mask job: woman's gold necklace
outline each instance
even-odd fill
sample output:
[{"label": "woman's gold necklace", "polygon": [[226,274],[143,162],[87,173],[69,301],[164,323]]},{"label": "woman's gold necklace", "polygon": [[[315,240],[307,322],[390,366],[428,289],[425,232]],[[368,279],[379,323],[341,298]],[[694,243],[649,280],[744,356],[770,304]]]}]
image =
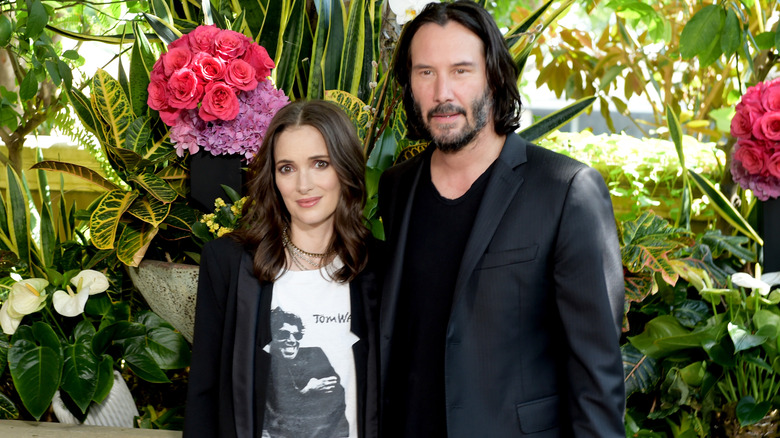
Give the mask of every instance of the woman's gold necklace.
[{"label": "woman's gold necklace", "polygon": [[[325,253],[311,253],[303,250],[296,246],[291,240],[288,233],[288,227],[285,227],[282,234],[283,244],[286,249],[287,249],[293,263],[301,270],[309,270],[304,267],[302,261],[317,269],[319,269],[326,265],[325,261],[331,257],[335,253],[334,249]],[[319,259],[319,261],[315,261],[315,259]]]}]

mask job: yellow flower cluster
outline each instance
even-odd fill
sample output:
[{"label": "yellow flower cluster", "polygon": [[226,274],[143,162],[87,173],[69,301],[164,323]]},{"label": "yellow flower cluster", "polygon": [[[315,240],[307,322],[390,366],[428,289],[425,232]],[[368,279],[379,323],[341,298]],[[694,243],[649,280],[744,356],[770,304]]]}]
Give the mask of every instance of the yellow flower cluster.
[{"label": "yellow flower cluster", "polygon": [[247,198],[243,197],[229,207],[230,211],[233,216],[232,220],[230,221],[232,226],[221,225],[217,215],[221,216],[225,214],[222,210],[223,208],[228,206],[222,198],[217,198],[215,201],[215,208],[214,213],[204,215],[200,220],[200,222],[206,225],[211,233],[217,237],[221,237],[224,235],[233,231],[235,226],[240,219],[243,206]]}]

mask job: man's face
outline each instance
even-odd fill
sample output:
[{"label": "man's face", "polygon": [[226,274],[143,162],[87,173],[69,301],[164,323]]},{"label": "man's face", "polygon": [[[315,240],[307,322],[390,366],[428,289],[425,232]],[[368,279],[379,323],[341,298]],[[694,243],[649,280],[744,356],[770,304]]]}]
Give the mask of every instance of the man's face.
[{"label": "man's face", "polygon": [[297,355],[299,348],[302,334],[297,326],[287,323],[283,323],[282,327],[277,332],[273,334],[273,346],[272,351],[278,352],[280,356],[286,359],[294,359]]},{"label": "man's face", "polygon": [[415,111],[429,132],[437,147],[444,152],[454,152],[463,148],[485,129],[493,129],[492,120],[492,98],[487,83],[485,59],[482,41],[473,33],[458,23],[450,21],[444,26],[432,23],[425,24],[416,32],[411,42],[411,86],[415,104]]}]

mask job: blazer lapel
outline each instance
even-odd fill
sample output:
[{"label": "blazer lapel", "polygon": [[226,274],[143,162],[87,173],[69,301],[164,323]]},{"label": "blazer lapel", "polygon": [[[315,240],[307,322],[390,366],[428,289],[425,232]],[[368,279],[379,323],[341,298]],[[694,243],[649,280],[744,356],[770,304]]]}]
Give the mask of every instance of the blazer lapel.
[{"label": "blazer lapel", "polygon": [[509,134],[492,171],[475,219],[461,262],[456,283],[453,304],[453,309],[464,292],[466,282],[492,239],[493,235],[505,212],[523,181],[522,173],[518,167],[526,162],[526,142],[515,134]]},{"label": "blazer lapel", "polygon": [[242,256],[237,284],[237,307],[235,327],[236,333],[233,349],[232,376],[233,401],[237,436],[253,436],[255,427],[252,421],[254,417],[254,403],[253,384],[255,373],[255,343],[258,321],[258,311],[260,302],[261,290],[260,284],[253,273],[251,255],[245,252]]}]

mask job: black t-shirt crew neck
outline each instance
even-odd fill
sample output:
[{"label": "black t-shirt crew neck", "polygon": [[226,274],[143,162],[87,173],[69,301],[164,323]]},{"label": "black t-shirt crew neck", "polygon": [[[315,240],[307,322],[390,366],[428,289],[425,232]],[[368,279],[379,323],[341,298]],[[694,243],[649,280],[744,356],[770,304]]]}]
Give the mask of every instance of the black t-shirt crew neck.
[{"label": "black t-shirt crew neck", "polygon": [[399,301],[393,339],[389,380],[388,407],[383,423],[388,427],[384,436],[411,438],[438,438],[447,436],[445,399],[444,358],[447,329],[459,266],[483,195],[492,169],[492,165],[476,180],[465,194],[455,200],[441,197],[431,180],[429,155],[426,161],[415,195],[410,220]]}]

